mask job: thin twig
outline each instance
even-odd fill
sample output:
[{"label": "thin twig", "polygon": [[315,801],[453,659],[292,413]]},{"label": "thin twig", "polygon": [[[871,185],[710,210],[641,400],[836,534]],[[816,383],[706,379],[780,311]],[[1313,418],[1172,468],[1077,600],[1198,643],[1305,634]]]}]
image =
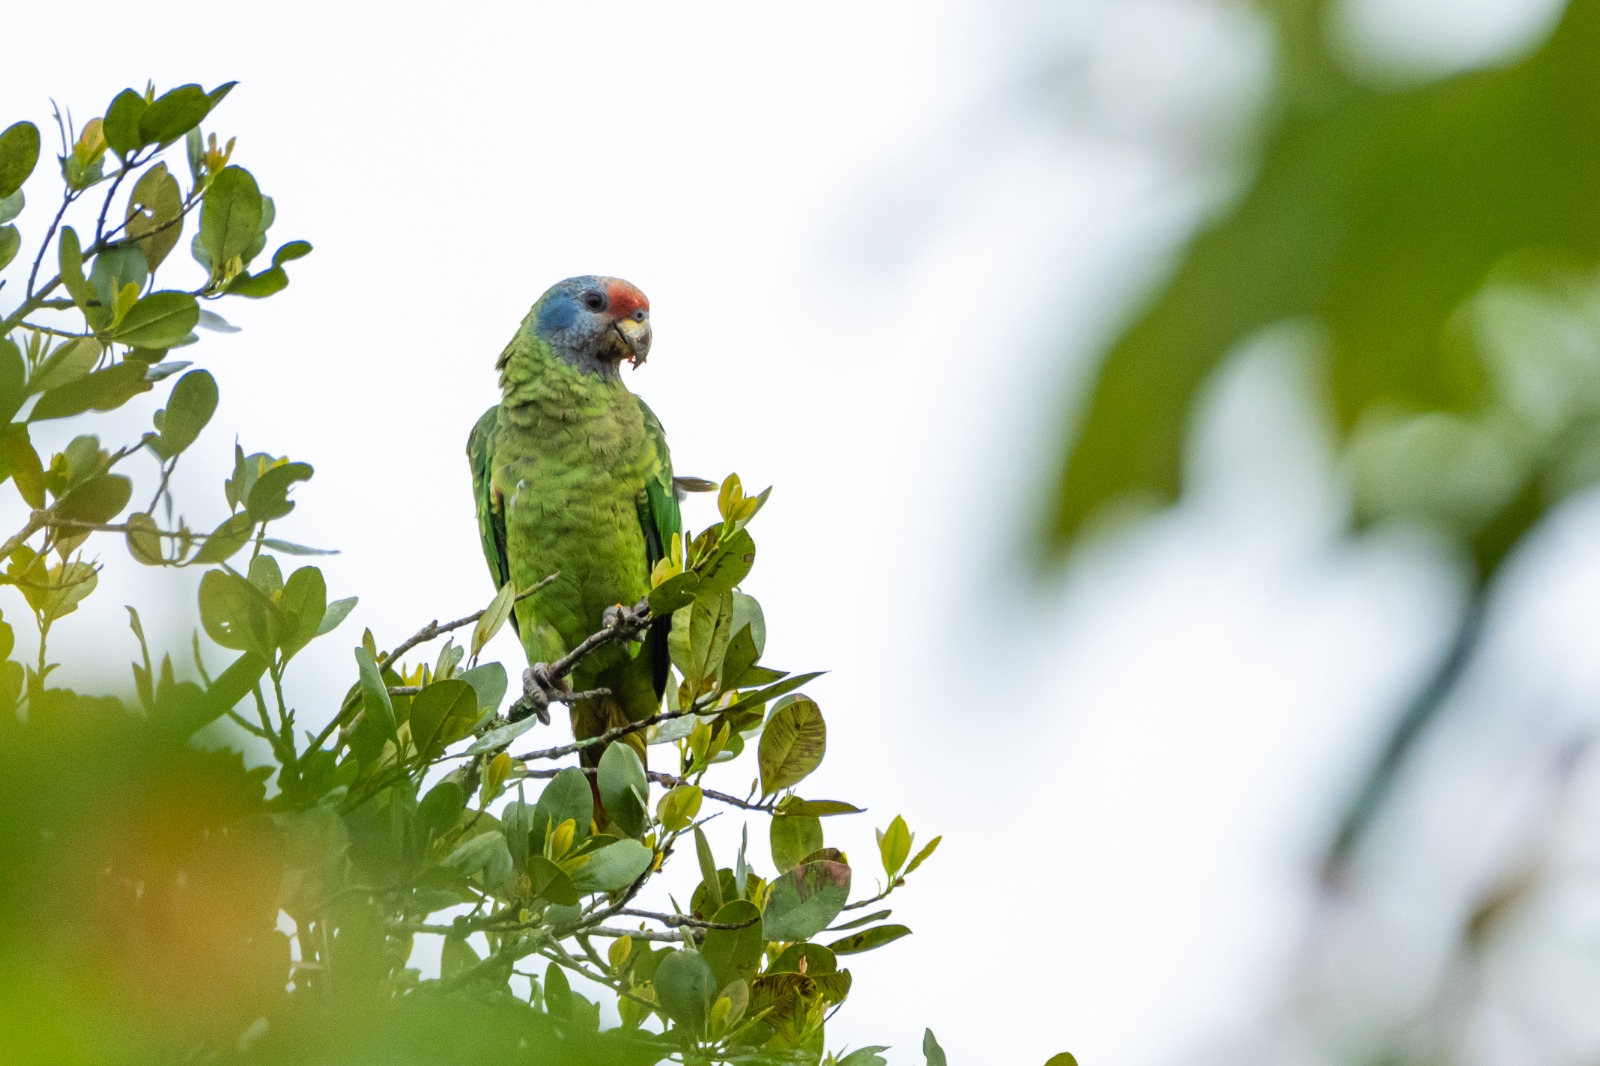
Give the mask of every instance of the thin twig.
[{"label": "thin twig", "polygon": [[743,922],[726,923],[703,920],[689,915],[655,912],[630,908],[623,908],[615,913],[623,916],[636,917],[657,921],[672,928],[689,927],[700,929],[735,930],[746,928],[761,920],[759,916]]},{"label": "thin twig", "polygon": [[[377,664],[381,670],[416,646],[463,627],[474,624],[487,613],[488,607],[451,622],[442,624],[435,620],[404,641],[393,650],[378,658]],[[517,595],[515,603],[532,595],[559,578],[559,573],[553,573]]]},{"label": "thin twig", "polygon": [[[757,803],[698,785],[704,797],[747,810],[771,814],[776,813],[776,802],[766,803]],[[596,776],[599,768],[582,766],[536,770],[530,769],[512,775],[520,779],[550,779],[567,769],[575,768],[589,776]],[[647,777],[652,781],[670,788],[682,784],[696,784],[687,778],[660,771],[646,770]]]},{"label": "thin twig", "polygon": [[690,709],[664,713],[610,729],[601,734],[555,747],[527,752],[513,757],[521,762],[560,758],[592,746],[605,744],[655,725],[703,712],[703,710]]}]

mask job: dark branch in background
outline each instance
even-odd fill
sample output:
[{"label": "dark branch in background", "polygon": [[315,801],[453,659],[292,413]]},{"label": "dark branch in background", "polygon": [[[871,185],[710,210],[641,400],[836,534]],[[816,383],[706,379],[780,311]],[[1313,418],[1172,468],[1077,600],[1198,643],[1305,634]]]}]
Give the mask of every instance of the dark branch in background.
[{"label": "dark branch in background", "polygon": [[1350,861],[1388,799],[1396,781],[1420,738],[1450,700],[1482,640],[1487,604],[1487,595],[1481,588],[1473,593],[1457,624],[1451,644],[1422,689],[1418,691],[1394,725],[1378,755],[1350,801],[1321,865],[1321,881],[1325,888],[1335,889],[1343,883]]}]

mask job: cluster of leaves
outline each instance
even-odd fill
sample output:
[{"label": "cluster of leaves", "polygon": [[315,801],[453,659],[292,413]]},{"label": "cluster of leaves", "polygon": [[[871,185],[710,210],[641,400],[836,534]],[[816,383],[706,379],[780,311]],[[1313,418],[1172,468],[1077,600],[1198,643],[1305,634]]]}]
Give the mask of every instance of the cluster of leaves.
[{"label": "cluster of leaves", "polygon": [[[853,804],[796,792],[825,757],[826,720],[801,688],[814,677],[767,667],[762,608],[740,588],[756,557],[748,525],[767,496],[746,497],[736,476],[721,484],[719,522],[671,549],[646,599],[583,646],[631,640],[651,618],[671,614],[674,684],[661,714],[588,740],[517,753],[509,749],[539,722],[505,703],[507,670],[478,658],[527,590],[500,588],[488,607],[450,624],[431,623],[386,652],[363,632],[348,690],[307,711],[325,724],[313,735],[284,696],[284,676],[299,652],[338,629],[357,601],[332,599],[316,565],[284,570],[281,559],[315,551],[269,535],[312,467],[236,447],[221,517],[197,533],[175,512],[170,475],[216,411],[217,381],[168,353],[195,342],[194,328],[230,329],[200,302],[273,295],[288,282],[283,266],[310,248],[290,241],[254,274],[275,210],[252,176],[199,127],[229,90],[185,86],[164,93],[124,91],[79,132],[61,122],[63,195],[26,278],[5,278],[18,302],[0,324],[0,467],[28,516],[3,545],[1,582],[18,590],[38,633],[37,656],[21,661],[10,624],[0,622],[0,915],[0,1058],[88,1063],[182,1059],[252,1062],[794,1062],[881,1066],[880,1047],[826,1055],[824,1021],[848,996],[853,978],[839,961],[907,935],[879,904],[930,856],[899,817],[878,834],[883,882],[853,903],[850,859],[824,841],[824,819],[861,813]],[[182,678],[170,654],[154,659],[138,612],[128,609],[138,653],[131,699],[84,695],[51,683],[50,629],[93,593],[101,563],[86,551],[114,532],[140,565],[201,568],[192,678]],[[41,422],[113,412],[175,377],[148,433],[113,451],[84,433],[44,461],[30,433]],[[39,131],[21,122],[0,134],[0,212],[14,220],[39,154]],[[703,828],[708,804],[769,819],[770,871],[749,854],[748,831],[721,864]],[[635,903],[682,845],[699,877],[688,906],[653,912]],[[157,289],[155,278],[196,210],[197,286]],[[706,775],[735,761],[753,746],[758,778],[742,796],[706,787]],[[138,456],[152,460],[150,503],[132,509],[134,482],[121,465]],[[106,188],[85,238],[66,218],[83,196]],[[191,181],[185,191],[159,157],[185,141]],[[676,772],[647,771],[639,754],[649,744],[677,754]],[[419,937],[440,947],[437,973],[412,965]],[[21,237],[13,224],[0,231],[1,268],[15,260]],[[220,672],[207,672],[200,633],[229,657]],[[588,744],[606,745],[596,768],[568,764]],[[135,176],[119,223],[106,224],[121,185]],[[621,1024],[601,1030],[604,1001],[614,1002]],[[426,660],[406,656],[444,637]],[[926,1061],[945,1061],[930,1033]],[[53,249],[55,274],[36,277]]]}]

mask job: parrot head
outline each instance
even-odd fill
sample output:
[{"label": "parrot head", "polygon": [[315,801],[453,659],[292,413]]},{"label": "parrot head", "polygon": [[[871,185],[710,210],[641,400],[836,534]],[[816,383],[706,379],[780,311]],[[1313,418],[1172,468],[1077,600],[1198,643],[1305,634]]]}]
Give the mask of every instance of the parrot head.
[{"label": "parrot head", "polygon": [[583,370],[603,376],[614,375],[624,359],[636,367],[646,361],[652,338],[648,300],[638,288],[623,280],[601,276],[580,276],[561,281],[545,292],[535,304],[531,317],[533,334],[550,345],[555,354]]}]

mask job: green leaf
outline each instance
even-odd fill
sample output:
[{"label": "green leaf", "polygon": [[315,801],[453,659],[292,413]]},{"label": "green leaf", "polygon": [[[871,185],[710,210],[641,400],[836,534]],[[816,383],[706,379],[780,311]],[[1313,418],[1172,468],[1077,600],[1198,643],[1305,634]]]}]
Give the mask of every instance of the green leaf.
[{"label": "green leaf", "polygon": [[811,672],[786,678],[762,689],[743,693],[739,700],[721,711],[725,717],[754,708],[797,689],[821,676],[823,672]]},{"label": "green leaf", "polygon": [[203,575],[199,589],[199,605],[202,623],[210,638],[224,648],[253,651],[265,658],[271,658],[277,609],[270,599],[251,583],[235,573],[224,570],[210,570]]},{"label": "green leaf", "polygon": [[199,242],[209,256],[214,271],[222,269],[231,260],[242,255],[260,231],[262,218],[262,198],[255,180],[249,172],[237,166],[228,166],[215,176],[205,196],[201,210]]},{"label": "green leaf", "polygon": [[751,571],[757,550],[748,532],[741,530],[731,536],[720,541],[711,559],[698,570],[700,577],[697,595],[702,596],[732,591]]},{"label": "green leaf", "polygon": [[658,963],[653,981],[657,999],[665,1013],[680,1027],[691,1035],[697,1037],[704,1032],[706,1019],[717,986],[714,971],[698,951],[683,949],[671,953]]},{"label": "green leaf", "polygon": [[688,606],[694,602],[694,592],[699,583],[699,576],[691,571],[684,571],[674,575],[652,589],[649,595],[649,608],[652,614],[658,616],[667,615]]},{"label": "green leaf", "polygon": [[251,693],[267,669],[269,661],[254,652],[245,652],[211,683],[207,690],[200,718],[190,725],[193,730],[222,715]]},{"label": "green leaf", "polygon": [[111,307],[117,303],[118,297],[126,285],[133,284],[136,292],[142,291],[149,277],[149,267],[140,248],[134,244],[110,249],[96,256],[88,280],[101,306]]},{"label": "green leaf", "polygon": [[40,148],[40,137],[38,129],[30,122],[23,121],[14,124],[0,133],[0,198],[8,197],[20,189],[32,172],[37,162]]},{"label": "green leaf", "polygon": [[597,775],[597,786],[603,807],[618,827],[631,836],[640,836],[648,822],[648,781],[642,763],[631,745],[624,743],[613,743],[608,746],[600,760]]},{"label": "green leaf", "polygon": [[942,836],[936,836],[917,852],[900,876],[906,877],[916,870],[928,857],[932,855],[942,840]]},{"label": "green leaf", "polygon": [[392,704],[384,680],[373,656],[364,646],[359,646],[354,650],[358,666],[364,711],[368,720],[373,722],[387,739],[398,740]]},{"label": "green leaf", "polygon": [[14,258],[21,245],[21,238],[17,227],[13,225],[0,226],[0,270],[4,269]]},{"label": "green leaf", "polygon": [[6,197],[0,198],[0,223],[9,223],[20,215],[26,204],[25,194],[19,190]]},{"label": "green leaf", "polygon": [[1078,1061],[1071,1053],[1063,1052],[1051,1057],[1043,1066],[1078,1066]]},{"label": "green leaf", "polygon": [[553,1016],[566,1020],[571,1019],[572,1009],[572,998],[569,981],[561,967],[556,962],[551,962],[547,969],[544,992],[545,1005],[548,1012]]},{"label": "green leaf", "polygon": [[902,816],[896,816],[887,829],[877,834],[881,859],[886,873],[892,880],[898,873],[909,855],[912,841],[910,832]]},{"label": "green leaf", "polygon": [[104,352],[104,346],[98,339],[91,336],[73,337],[61,343],[38,365],[28,383],[28,392],[43,392],[80,379],[88,375],[98,363]]},{"label": "green leaf", "polygon": [[926,1066],[947,1066],[945,1053],[938,1043],[931,1030],[926,1028],[923,1043],[923,1050],[926,1060]]},{"label": "green leaf", "polygon": [[451,780],[445,780],[432,787],[417,805],[416,820],[418,829],[427,840],[440,838],[456,826],[465,808],[466,797],[459,783]]},{"label": "green leaf", "polygon": [[476,691],[465,681],[452,678],[428,684],[411,702],[410,725],[413,745],[425,761],[433,759],[449,744],[468,734],[480,716]]},{"label": "green leaf", "polygon": [[131,192],[126,213],[128,235],[138,241],[137,245],[152,272],[156,270],[179,241],[182,232],[183,198],[177,181],[162,162],[158,162],[141,176]]},{"label": "green leaf", "polygon": [[689,611],[689,632],[686,658],[677,664],[685,679],[697,690],[704,681],[716,677],[731,636],[733,601],[731,591],[712,595],[699,595]]},{"label": "green leaf", "polygon": [[843,955],[860,953],[880,947],[910,934],[911,930],[907,926],[891,924],[871,927],[831,943],[827,946],[837,955]]},{"label": "green leaf", "polygon": [[195,564],[208,564],[222,562],[230,558],[248,542],[255,524],[247,514],[239,513],[231,516],[218,525],[213,532],[207,535],[200,549],[191,561]]},{"label": "green leaf", "polygon": [[504,666],[497,662],[491,662],[478,665],[457,675],[459,679],[471,683],[477,694],[479,711],[484,713],[497,711],[505,695],[507,688],[507,676]]},{"label": "green leaf", "polygon": [[779,811],[786,815],[806,815],[821,817],[864,813],[864,809],[842,801],[832,800],[805,800],[795,796],[785,798],[779,805]]},{"label": "green leaf", "polygon": [[325,580],[320,570],[313,566],[305,566],[293,572],[283,586],[280,606],[288,614],[287,624],[278,642],[285,659],[292,656],[318,635],[327,606]]},{"label": "green leaf", "polygon": [[41,397],[28,416],[30,423],[73,416],[89,410],[107,411],[119,407],[134,395],[149,390],[144,364],[134,361],[126,361],[51,390]]},{"label": "green leaf", "polygon": [[92,523],[108,523],[123,511],[132,495],[132,480],[120,475],[104,474],[87,479],[73,490],[57,504],[57,513],[63,518]]},{"label": "green leaf", "polygon": [[617,841],[585,855],[583,865],[573,873],[573,882],[580,893],[619,891],[629,886],[650,867],[654,857],[652,850],[636,840],[627,839]]},{"label": "green leaf", "polygon": [[508,581],[498,590],[496,595],[475,624],[471,641],[471,654],[475,659],[487,644],[499,631],[510,618],[516,601],[517,589],[513,583]]},{"label": "green leaf", "polygon": [[742,925],[736,929],[708,929],[701,950],[702,956],[711,967],[719,989],[737,980],[753,983],[766,942],[760,910],[748,900],[735,898],[716,910],[711,920],[722,925]]},{"label": "green leaf", "polygon": [[40,459],[30,441],[28,426],[21,424],[10,424],[0,431],[0,460],[10,474],[25,502],[34,509],[43,508],[45,500],[45,484],[44,473]]},{"label": "green leaf", "polygon": [[[334,601],[328,604],[317,630],[316,635],[321,636],[331,632],[341,624],[358,603],[358,597],[352,596]],[[269,544],[273,543],[268,541],[263,543]]]},{"label": "green leaf", "polygon": [[480,875],[484,885],[493,889],[506,883],[513,875],[513,865],[505,837],[498,830],[491,830],[471,837],[463,842],[443,860],[442,865],[468,877]]},{"label": "green leaf", "polygon": [[772,857],[775,865],[780,873],[785,873],[797,866],[807,857],[824,846],[823,832],[820,820],[814,816],[775,816],[770,820],[769,840]]},{"label": "green leaf", "polygon": [[705,913],[714,913],[723,906],[723,897],[717,868],[707,839],[702,829],[697,825],[693,830],[696,848],[696,852],[706,898]]},{"label": "green leaf", "polygon": [[105,335],[110,338],[131,346],[160,349],[172,347],[188,336],[198,322],[200,309],[194,297],[186,292],[164,290],[151,293],[141,298],[116,326]]},{"label": "green leaf", "polygon": [[854,1050],[839,1060],[837,1066],[887,1066],[887,1060],[877,1053],[888,1050],[887,1046],[865,1046]]},{"label": "green leaf", "polygon": [[166,565],[168,561],[164,553],[162,540],[156,523],[149,513],[136,513],[129,516],[126,523],[129,527],[126,537],[127,545],[132,556],[139,562],[146,565]]},{"label": "green leaf", "polygon": [[550,828],[570,819],[576,824],[575,842],[584,840],[589,836],[594,814],[592,793],[587,777],[583,771],[575,767],[567,767],[559,772],[544,789],[535,805],[533,831],[535,849],[541,848],[545,837]]},{"label": "green leaf", "polygon": [[288,500],[288,493],[295,483],[306,480],[313,476],[313,469],[309,464],[290,462],[271,467],[259,475],[249,492],[246,509],[252,518],[258,522],[275,520],[284,517],[293,511],[295,504]]},{"label": "green leaf", "polygon": [[820,710],[814,702],[800,695],[786,697],[777,704],[767,721],[761,736],[758,753],[763,795],[770,795],[800,782],[819,766],[823,759],[826,746],[826,727]]},{"label": "green leaf", "polygon": [[276,538],[264,538],[261,542],[263,547],[288,555],[305,557],[310,556],[331,556],[341,554],[337,549],[320,549],[299,544]]},{"label": "green leaf", "polygon": [[123,160],[144,144],[140,132],[140,120],[148,105],[142,94],[130,89],[124,89],[114,98],[103,119],[102,132],[109,147]]},{"label": "green leaf", "polygon": [[212,98],[198,85],[188,84],[170,90],[155,99],[143,111],[138,120],[139,135],[143,144],[164,144],[176,140],[198,125],[213,107]]},{"label": "green leaf", "polygon": [[890,909],[883,909],[862,917],[830,926],[828,932],[840,932],[853,929],[879,921],[890,916],[892,912]]},{"label": "green leaf", "polygon": [[819,860],[800,865],[773,882],[764,915],[765,934],[769,940],[782,941],[805,940],[826,928],[840,913],[848,898],[851,879],[851,869],[842,863],[826,860]]},{"label": "green leaf", "polygon": [[541,855],[531,855],[526,863],[530,881],[530,890],[534,896],[543,898],[552,903],[563,906],[572,906],[578,903],[581,895],[572,878],[555,863]]},{"label": "green leaf", "polygon": [[66,226],[61,229],[58,243],[59,253],[59,274],[61,281],[76,305],[87,313],[94,299],[94,295],[83,272],[83,259],[79,239],[72,227]]},{"label": "green leaf", "polygon": [[463,936],[450,935],[445,938],[441,956],[440,975],[442,979],[448,980],[470,970],[482,961],[475,950]]},{"label": "green leaf", "polygon": [[26,365],[20,351],[15,344],[8,339],[0,337],[0,426],[9,423],[24,402],[28,393],[26,382]]},{"label": "green leaf", "polygon": [[699,787],[692,784],[680,783],[664,794],[658,803],[657,816],[663,827],[670,832],[677,832],[686,829],[693,821],[703,803],[703,792]]},{"label": "green leaf", "polygon": [[173,388],[166,407],[161,414],[160,435],[149,443],[152,449],[164,458],[171,458],[179,454],[190,446],[210,420],[216,409],[219,394],[215,378],[206,370],[193,370],[181,377]]}]

